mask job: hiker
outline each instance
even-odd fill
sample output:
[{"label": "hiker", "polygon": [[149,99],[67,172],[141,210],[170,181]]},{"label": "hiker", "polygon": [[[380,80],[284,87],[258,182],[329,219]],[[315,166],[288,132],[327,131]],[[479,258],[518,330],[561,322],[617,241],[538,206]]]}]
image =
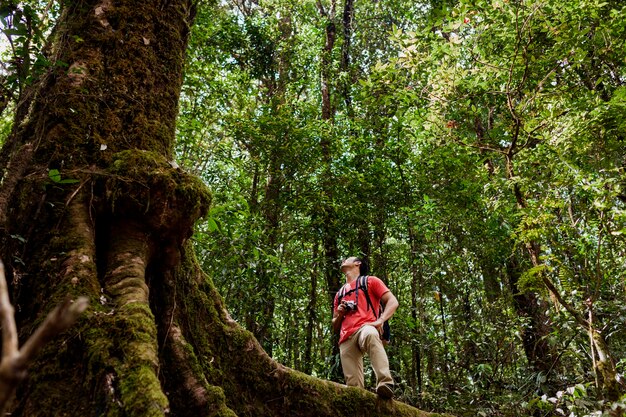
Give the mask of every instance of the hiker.
[{"label": "hiker", "polygon": [[[334,302],[334,312],[332,322],[333,330],[340,333],[339,338],[340,356],[346,384],[350,386],[364,387],[363,357],[367,352],[377,379],[376,393],[382,398],[387,399],[393,398],[393,380],[390,372],[389,365],[382,338],[384,325],[394,314],[399,304],[396,298],[381,280],[374,276],[366,276],[367,270],[367,264],[361,259],[357,257],[348,257],[341,263],[341,270],[346,278],[346,283],[336,294]],[[380,308],[381,301],[385,306],[382,312]]]}]

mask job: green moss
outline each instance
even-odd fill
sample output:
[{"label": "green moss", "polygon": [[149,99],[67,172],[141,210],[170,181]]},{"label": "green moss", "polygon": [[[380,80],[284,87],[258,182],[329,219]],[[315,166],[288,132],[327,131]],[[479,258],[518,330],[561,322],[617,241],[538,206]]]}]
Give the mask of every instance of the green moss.
[{"label": "green moss", "polygon": [[[89,389],[83,386],[84,368],[75,362],[76,354],[81,351],[82,344],[79,338],[79,333],[74,329],[66,334],[46,345],[36,361],[30,368],[27,384],[19,387],[16,397],[19,404],[11,415],[36,416],[48,413],[53,409],[56,416],[69,416],[80,415],[84,417],[96,416]],[[28,398],[27,402],[22,402],[23,398]]]},{"label": "green moss", "polygon": [[126,150],[116,154],[108,171],[110,175],[106,185],[108,199],[113,213],[121,212],[125,217],[134,216],[162,235],[173,236],[180,243],[191,235],[193,224],[208,211],[211,196],[206,186],[198,179],[173,166],[158,153],[139,150]]},{"label": "green moss", "polygon": [[[92,7],[83,7],[82,3],[68,5],[64,19],[57,25],[51,38],[56,40],[51,56],[66,64],[50,68],[52,83],[46,83],[33,106],[33,115],[43,115],[39,118],[30,117],[23,123],[24,137],[34,138],[45,132],[46,138],[41,143],[36,161],[42,165],[74,167],[96,166],[102,168],[108,165],[114,153],[128,148],[149,149],[169,158],[173,155],[175,128],[189,20],[186,2],[170,3],[165,11],[160,5],[145,4],[138,8],[133,0],[120,0],[108,4],[102,17],[95,16]],[[107,151],[100,151],[100,144],[107,145]],[[103,26],[102,18],[106,19],[107,27]]]},{"label": "green moss", "polygon": [[164,415],[169,406],[167,398],[162,391],[159,383],[155,376],[155,370],[153,366],[147,365],[139,365],[130,367],[122,367],[119,373],[121,397],[125,416],[134,417],[148,417],[152,416],[156,417],[160,417]]},{"label": "green moss", "polygon": [[129,303],[118,309],[114,306],[100,306],[92,313],[90,326],[84,332],[85,342],[87,346],[88,369],[86,386],[100,386],[102,390],[109,391],[109,399],[100,407],[107,410],[106,416],[163,416],[169,402],[162,390],[156,375],[157,363],[157,333],[153,315],[148,306],[142,303]]}]

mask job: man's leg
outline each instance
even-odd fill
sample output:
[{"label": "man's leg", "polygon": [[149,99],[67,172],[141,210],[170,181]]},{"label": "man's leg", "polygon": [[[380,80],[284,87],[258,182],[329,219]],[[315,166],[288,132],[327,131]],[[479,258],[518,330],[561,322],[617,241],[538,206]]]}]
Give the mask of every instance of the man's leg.
[{"label": "man's leg", "polygon": [[393,379],[390,371],[388,359],[381,339],[378,330],[372,326],[363,326],[357,334],[359,338],[358,343],[361,350],[368,353],[372,366],[377,378],[377,392],[386,398],[390,398],[393,394],[392,388],[393,386]]},{"label": "man's leg", "polygon": [[358,332],[354,334],[347,340],[340,345],[340,357],[345,379],[346,385],[364,388],[363,354],[360,349],[358,343]]}]

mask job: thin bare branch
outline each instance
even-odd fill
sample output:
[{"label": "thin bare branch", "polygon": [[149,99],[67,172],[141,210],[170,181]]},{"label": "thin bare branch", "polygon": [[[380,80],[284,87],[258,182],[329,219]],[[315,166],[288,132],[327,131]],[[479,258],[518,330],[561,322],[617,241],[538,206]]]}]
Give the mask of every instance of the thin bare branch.
[{"label": "thin bare branch", "polygon": [[25,343],[20,350],[19,355],[16,359],[16,364],[26,367],[35,357],[45,344],[58,334],[68,329],[86,309],[88,306],[89,302],[87,297],[80,297],[74,301],[68,298],[60,305],[55,308],[46,318],[44,322],[40,325],[34,333]]},{"label": "thin bare branch", "polygon": [[0,260],[0,311],[2,326],[3,343],[2,346],[2,358],[11,358],[16,356],[18,351],[18,339],[16,327],[14,319],[14,309],[10,302],[7,281],[6,281],[4,265]]},{"label": "thin bare branch", "polygon": [[10,302],[8,288],[3,264],[0,260],[0,317],[3,329],[3,354],[0,363],[0,415],[5,415],[5,410],[17,386],[26,377],[26,369],[35,358],[38,352],[55,336],[69,328],[86,309],[88,305],[88,297],[79,297],[75,302],[68,298],[51,312],[18,352],[18,342],[17,331],[14,316],[14,309]]}]

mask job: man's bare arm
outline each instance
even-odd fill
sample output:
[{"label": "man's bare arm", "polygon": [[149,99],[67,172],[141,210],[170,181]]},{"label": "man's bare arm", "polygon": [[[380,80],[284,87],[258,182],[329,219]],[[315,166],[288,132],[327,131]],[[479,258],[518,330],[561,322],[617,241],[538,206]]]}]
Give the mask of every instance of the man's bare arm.
[{"label": "man's bare arm", "polygon": [[381,298],[381,302],[385,304],[385,309],[379,318],[383,323],[388,320],[393,316],[399,305],[397,298],[390,292],[392,291],[387,291]]},{"label": "man's bare arm", "polygon": [[381,302],[385,304],[385,308],[382,314],[377,320],[373,322],[368,324],[377,328],[381,336],[383,332],[383,326],[384,322],[390,319],[398,308],[399,304],[395,296],[390,291],[385,292],[381,298]]}]

